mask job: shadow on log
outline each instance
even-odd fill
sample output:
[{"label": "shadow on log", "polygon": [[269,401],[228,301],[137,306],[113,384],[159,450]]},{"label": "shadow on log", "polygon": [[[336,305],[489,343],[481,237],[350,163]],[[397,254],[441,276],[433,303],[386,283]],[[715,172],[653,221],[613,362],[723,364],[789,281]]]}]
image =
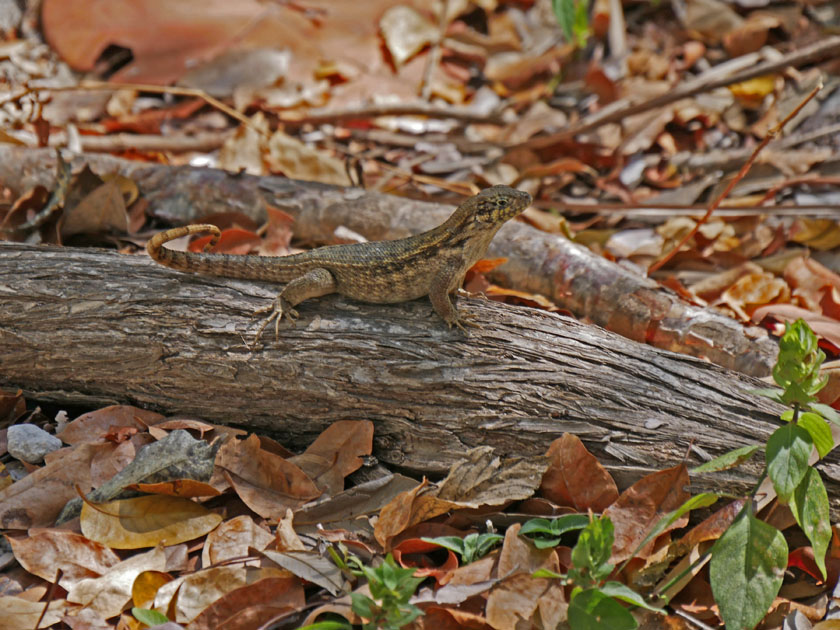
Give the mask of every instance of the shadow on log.
[{"label": "shadow on log", "polygon": [[[778,425],[779,406],[747,392],[760,382],[695,359],[662,351],[554,314],[463,297],[458,304],[484,326],[467,337],[445,327],[426,299],[398,305],[366,305],[333,296],[303,302],[297,329],[283,328],[277,341],[269,334],[254,353],[247,348],[259,323],[251,313],[272,299],[278,287],[254,282],[197,277],[164,269],[144,256],[128,256],[102,250],[43,247],[0,243],[0,285],[3,295],[0,313],[0,386],[23,389],[32,399],[64,405],[126,403],[273,433],[289,446],[305,446],[331,422],[342,419],[370,419],[376,424],[375,453],[384,462],[417,472],[441,473],[469,447],[486,443],[507,454],[543,454],[550,442],[564,432],[576,433],[624,487],[646,473],[687,459],[694,464],[746,443],[763,442]],[[742,468],[696,479],[692,489],[739,493],[748,489],[761,467],[761,457]],[[836,518],[840,473],[834,452],[821,464]]]}]

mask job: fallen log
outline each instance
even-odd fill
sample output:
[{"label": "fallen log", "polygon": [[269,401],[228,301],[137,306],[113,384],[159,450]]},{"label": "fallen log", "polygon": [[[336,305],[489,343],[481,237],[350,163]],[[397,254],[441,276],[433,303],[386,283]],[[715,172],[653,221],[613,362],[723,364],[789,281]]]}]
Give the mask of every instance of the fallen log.
[{"label": "fallen log", "polygon": [[[747,443],[763,443],[779,423],[780,406],[748,392],[760,382],[700,360],[653,348],[555,314],[470,297],[458,303],[484,327],[467,336],[442,324],[426,299],[395,305],[367,305],[332,296],[305,301],[299,308],[301,318],[296,329],[282,327],[277,341],[269,333],[255,352],[247,348],[259,323],[251,313],[272,299],[277,288],[263,283],[191,276],[159,267],[144,255],[130,256],[103,250],[1,243],[0,254],[0,387],[21,388],[36,401],[93,407],[123,403],[271,432],[289,446],[304,446],[329,424],[340,419],[371,419],[375,424],[375,455],[388,464],[416,472],[440,474],[468,448],[482,444],[494,446],[500,454],[528,455],[544,452],[551,441],[566,431],[577,434],[624,487],[645,473],[685,460],[695,464]],[[739,469],[697,479],[694,488],[742,494],[753,483],[762,466],[759,458]],[[840,493],[839,460],[834,452],[820,465],[835,511]]]},{"label": "fallen log", "polygon": [[[594,254],[561,236],[544,233],[522,222],[513,221],[503,226],[487,253],[490,258],[507,258],[507,262],[491,272],[491,279],[501,285],[544,295],[579,318],[590,321],[628,338],[689,355],[706,358],[722,366],[756,376],[769,374],[777,353],[777,345],[761,327],[745,327],[715,310],[693,306],[653,281]],[[433,228],[451,214],[452,207],[393,196],[277,177],[259,177],[203,168],[161,166],[123,160],[104,155],[83,155],[72,158],[75,171],[87,164],[99,174],[118,172],[134,180],[153,215],[165,223],[184,224],[216,212],[241,212],[260,222],[265,220],[267,205],[282,209],[294,218],[295,238],[310,244],[334,243],[340,227],[373,240],[401,238]],[[0,184],[19,195],[37,184],[53,188],[56,152],[0,145]]]}]

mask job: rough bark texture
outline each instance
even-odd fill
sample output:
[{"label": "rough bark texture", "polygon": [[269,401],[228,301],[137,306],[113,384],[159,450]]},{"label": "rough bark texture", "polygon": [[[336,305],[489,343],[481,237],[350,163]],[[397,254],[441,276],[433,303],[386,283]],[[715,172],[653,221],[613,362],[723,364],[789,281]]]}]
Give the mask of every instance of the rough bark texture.
[{"label": "rough bark texture", "polygon": [[[445,327],[425,299],[398,305],[365,305],[332,296],[303,303],[297,329],[282,328],[278,342],[269,335],[264,346],[253,353],[246,348],[258,323],[250,314],[273,297],[276,288],[253,282],[194,277],[162,268],[143,256],[127,256],[101,250],[0,244],[0,386],[23,389],[36,400],[96,406],[120,402],[273,432],[289,445],[303,446],[334,420],[368,418],[376,423],[376,455],[388,463],[423,472],[441,472],[468,447],[487,443],[508,454],[541,454],[563,431],[577,433],[624,487],[645,473],[684,460],[697,463],[731,448],[765,439],[778,424],[778,406],[745,391],[759,383],[705,362],[638,344],[598,328],[545,312],[508,306],[479,299],[462,299],[459,306],[474,314],[483,327],[468,338]],[[761,465],[757,461],[741,469],[697,481],[694,487],[736,492],[746,489]],[[831,497],[839,497],[840,468],[833,453],[822,467]]]},{"label": "rough bark texture", "polygon": [[[541,232],[522,222],[507,223],[492,242],[488,257],[505,257],[509,261],[494,271],[492,279],[502,285],[545,295],[580,319],[592,321],[627,338],[714,361],[720,365],[756,376],[769,374],[778,349],[763,329],[744,326],[710,309],[694,307],[652,281],[611,262],[562,237]],[[266,204],[280,208],[295,218],[295,237],[305,242],[319,244],[335,242],[335,231],[342,226],[371,240],[395,239],[421,232],[441,223],[453,211],[451,207],[349,188],[342,188],[275,177],[256,177],[209,169],[142,164],[100,155],[84,155],[72,160],[76,169],[87,163],[98,173],[118,172],[135,180],[153,215],[168,223],[184,224],[221,211],[239,211],[259,221],[264,220]],[[0,183],[19,194],[37,184],[53,186],[55,151],[0,146]]]}]

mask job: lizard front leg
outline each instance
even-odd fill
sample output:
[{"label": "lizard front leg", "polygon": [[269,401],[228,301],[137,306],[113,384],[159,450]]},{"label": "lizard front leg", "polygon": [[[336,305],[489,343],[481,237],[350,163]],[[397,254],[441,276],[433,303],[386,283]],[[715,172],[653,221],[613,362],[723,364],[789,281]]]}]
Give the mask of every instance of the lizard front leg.
[{"label": "lizard front leg", "polygon": [[279,326],[281,319],[285,317],[293,326],[298,315],[294,307],[306,299],[323,296],[336,291],[336,280],[330,271],[325,268],[315,268],[289,282],[286,286],[277,296],[273,304],[257,310],[254,314],[271,313],[258,330],[252,348],[255,346],[265,328],[273,321],[275,322],[275,336],[279,339]]},{"label": "lizard front leg", "polygon": [[465,325],[480,327],[479,325],[469,321],[466,316],[460,317],[451,295],[458,289],[463,281],[465,273],[463,269],[464,263],[460,258],[452,258],[445,263],[431,281],[429,292],[429,297],[434,309],[444,320],[450,328],[454,325],[461,329],[464,333],[468,334]]}]

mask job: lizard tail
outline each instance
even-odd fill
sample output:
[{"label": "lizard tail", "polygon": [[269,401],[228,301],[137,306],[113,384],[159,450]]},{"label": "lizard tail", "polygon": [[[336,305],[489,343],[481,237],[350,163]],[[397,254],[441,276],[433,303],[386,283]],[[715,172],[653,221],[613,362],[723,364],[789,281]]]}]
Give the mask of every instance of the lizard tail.
[{"label": "lizard tail", "polygon": [[208,224],[199,224],[173,228],[154,235],[148,242],[146,248],[148,253],[152,259],[161,264],[180,271],[199,271],[201,267],[206,267],[205,254],[198,254],[187,252],[176,251],[163,247],[164,244],[175,239],[194,234],[209,232],[213,235],[211,240],[204,248],[205,252],[213,248],[220,238],[221,232],[218,227]]},{"label": "lizard tail", "polygon": [[[282,257],[283,263],[278,263],[278,257],[243,255],[213,254],[206,252],[216,245],[221,235],[219,228],[209,224],[198,224],[174,228],[154,235],[148,242],[146,248],[151,258],[161,264],[177,270],[211,276],[279,282],[289,282],[318,264],[300,260],[304,254]],[[213,236],[202,253],[175,251],[162,246],[169,241],[189,235],[209,232]]]}]

